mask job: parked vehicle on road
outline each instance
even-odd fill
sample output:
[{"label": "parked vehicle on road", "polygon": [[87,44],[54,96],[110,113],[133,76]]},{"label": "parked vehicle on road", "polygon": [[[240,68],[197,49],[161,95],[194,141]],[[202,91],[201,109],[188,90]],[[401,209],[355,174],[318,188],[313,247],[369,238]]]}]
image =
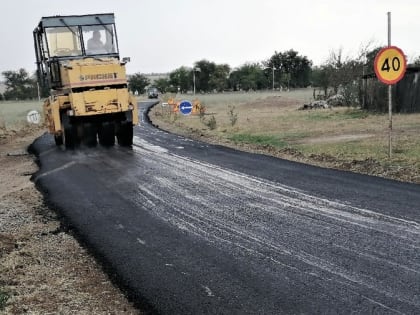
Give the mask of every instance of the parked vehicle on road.
[{"label": "parked vehicle on road", "polygon": [[157,99],[159,94],[158,91],[159,90],[155,87],[150,87],[148,90],[148,98],[151,99]]}]

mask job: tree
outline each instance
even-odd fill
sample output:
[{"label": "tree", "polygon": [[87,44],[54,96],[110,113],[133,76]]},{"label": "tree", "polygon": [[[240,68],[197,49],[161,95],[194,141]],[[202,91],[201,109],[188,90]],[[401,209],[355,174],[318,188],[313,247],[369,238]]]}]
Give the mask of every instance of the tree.
[{"label": "tree", "polygon": [[17,71],[7,71],[1,72],[5,80],[6,90],[3,95],[6,100],[17,100],[31,99],[37,97],[37,87],[36,80],[30,77],[28,72],[22,68]]},{"label": "tree", "polygon": [[156,80],[155,80],[154,84],[158,90],[162,93],[166,93],[169,89],[170,83],[169,79],[165,78],[160,78]]},{"label": "tree", "polygon": [[275,76],[274,80],[280,84],[288,87],[307,87],[310,83],[310,78],[312,62],[305,56],[300,56],[298,52],[292,49],[284,52],[277,52],[276,50],[272,57],[263,63],[267,67],[275,70],[274,72]]},{"label": "tree", "polygon": [[334,94],[337,94],[339,86],[343,84],[344,82],[348,80],[348,74],[345,73],[344,67],[344,63],[342,59],[343,58],[342,53],[342,47],[337,51],[330,51],[330,55],[329,58],[324,65],[324,68],[327,73],[328,79],[330,85],[334,90]]},{"label": "tree", "polygon": [[321,88],[324,93],[325,97],[328,93],[328,89],[330,86],[330,79],[328,75],[328,70],[325,65],[323,65],[319,67],[315,67],[312,69],[311,80],[312,84],[314,87]]},{"label": "tree", "polygon": [[169,78],[170,88],[171,92],[178,92],[178,87],[181,93],[185,93],[189,90],[191,89],[192,83],[192,76],[191,72],[187,67],[183,66],[173,71],[169,74]]},{"label": "tree", "polygon": [[217,67],[215,63],[204,59],[200,61],[194,63],[194,69],[200,69],[200,71],[196,73],[196,89],[200,91],[207,92],[209,92],[215,89],[215,81],[213,77],[215,76],[216,68]]},{"label": "tree", "polygon": [[375,78],[374,67],[374,61],[376,57],[379,52],[383,47],[370,48],[370,46],[365,49],[362,60],[364,65],[364,71],[362,71],[365,75],[363,79],[363,86],[361,96],[361,102],[360,102],[364,109],[375,111],[385,111],[388,109],[387,96],[388,91],[387,86],[381,83],[377,79],[369,80],[368,78]]},{"label": "tree", "polygon": [[240,69],[234,69],[230,74],[228,80],[228,87],[234,91],[239,91],[241,88],[240,84],[241,74],[239,70]]},{"label": "tree", "polygon": [[413,64],[416,66],[420,66],[420,56],[418,56],[414,59]]},{"label": "tree", "polygon": [[140,73],[137,73],[128,77],[128,87],[131,92],[134,93],[137,91],[138,93],[143,94],[146,88],[150,83],[150,80],[144,75]]},{"label": "tree", "polygon": [[229,78],[229,83],[231,87],[235,90],[243,90],[247,91],[252,90],[259,90],[265,88],[267,85],[267,79],[264,73],[262,65],[258,63],[247,63],[236,69],[232,72]]},{"label": "tree", "polygon": [[297,56],[294,66],[291,79],[294,87],[306,87],[310,85],[310,79],[312,63],[306,56]]},{"label": "tree", "polygon": [[228,84],[228,79],[230,71],[230,66],[226,64],[219,64],[221,65],[216,65],[214,72],[210,75],[209,86],[210,89],[219,91],[219,92],[223,91],[227,88]]},{"label": "tree", "polygon": [[[270,81],[270,85],[275,87],[277,86],[281,86],[282,82],[282,72],[284,71],[285,67],[285,58],[283,53],[275,51],[273,56],[269,59],[263,63],[267,69],[266,70],[266,75],[269,81]],[[271,74],[267,71],[271,69]],[[273,82],[274,79],[274,84]]]},{"label": "tree", "polygon": [[313,69],[312,78],[312,82],[314,86],[322,88],[324,92],[324,96],[328,98],[328,89],[332,88],[334,94],[340,94],[344,99],[345,105],[354,105],[363,103],[363,83],[362,79],[364,75],[370,76],[373,75],[373,68],[374,60],[381,47],[372,48],[370,47],[371,43],[368,43],[367,45],[361,48],[356,58],[344,57],[342,47],[336,51],[331,51],[329,57],[324,64]]}]

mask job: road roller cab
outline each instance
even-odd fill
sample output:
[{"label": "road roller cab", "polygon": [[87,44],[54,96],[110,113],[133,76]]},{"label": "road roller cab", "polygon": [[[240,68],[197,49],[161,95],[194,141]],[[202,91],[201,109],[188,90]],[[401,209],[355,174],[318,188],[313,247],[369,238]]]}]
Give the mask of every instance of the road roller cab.
[{"label": "road roller cab", "polygon": [[115,144],[115,137],[120,145],[131,145],[133,137],[133,126],[138,123],[138,112],[136,99],[128,90],[125,66],[126,59],[120,60],[114,14],[91,14],[76,16],[61,16],[43,17],[33,33],[35,46],[38,81],[43,91],[49,90],[50,96],[44,102],[44,114],[49,131],[53,134],[57,145],[65,144],[67,148],[73,148],[79,144],[94,145],[98,142],[103,145],[109,146]]}]

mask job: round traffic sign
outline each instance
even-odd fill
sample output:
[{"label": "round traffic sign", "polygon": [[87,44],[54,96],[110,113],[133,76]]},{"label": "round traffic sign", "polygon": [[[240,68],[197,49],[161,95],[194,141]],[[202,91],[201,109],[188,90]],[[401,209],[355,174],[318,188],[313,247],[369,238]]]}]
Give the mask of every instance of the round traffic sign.
[{"label": "round traffic sign", "polygon": [[179,108],[180,112],[184,115],[188,115],[191,114],[193,106],[192,107],[192,103],[186,100],[184,100],[179,104]]},{"label": "round traffic sign", "polygon": [[402,50],[395,46],[392,46],[381,49],[376,56],[374,63],[374,68],[376,75],[381,82],[391,85],[396,83],[402,79],[405,73],[407,64],[405,56]]},{"label": "round traffic sign", "polygon": [[35,110],[30,110],[27,115],[27,119],[28,123],[39,124],[41,119],[41,117],[40,113]]}]

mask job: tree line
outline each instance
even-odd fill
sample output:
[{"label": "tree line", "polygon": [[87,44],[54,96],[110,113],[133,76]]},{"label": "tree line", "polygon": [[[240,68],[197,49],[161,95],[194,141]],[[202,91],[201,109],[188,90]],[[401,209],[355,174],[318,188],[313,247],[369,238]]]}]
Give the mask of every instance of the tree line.
[{"label": "tree line", "polygon": [[[227,64],[216,64],[205,59],[194,63],[193,67],[181,67],[171,72],[167,78],[162,78],[154,81],[153,85],[163,93],[168,92],[186,92],[195,90],[202,93],[228,91],[273,90],[296,88],[304,88],[310,86],[314,88],[314,99],[326,99],[334,95],[339,95],[343,105],[361,106],[369,93],[366,88],[366,77],[375,77],[373,64],[376,56],[382,46],[373,47],[370,42],[360,48],[355,57],[344,56],[342,47],[335,51],[331,51],[329,56],[324,63],[318,66],[313,66],[312,62],[306,56],[302,56],[296,51],[292,49],[282,52],[275,51],[271,57],[261,62],[244,64],[238,68],[232,69]],[[136,73],[129,82],[130,89],[141,91],[151,83],[144,74]],[[420,66],[420,56],[414,59],[413,65]]]},{"label": "tree line", "polygon": [[34,73],[32,76],[24,69],[22,68],[17,71],[13,71],[11,70],[2,72],[3,80],[6,88],[4,93],[0,93],[0,100],[21,100],[34,99],[38,97],[38,88],[36,76]]},{"label": "tree line", "polygon": [[[237,68],[233,69],[227,64],[217,64],[205,59],[195,62],[193,67],[182,66],[169,73],[168,78],[160,78],[153,82],[153,85],[163,93],[168,92],[179,92],[184,93],[195,90],[202,93],[228,91],[243,91],[287,88],[308,87],[311,83],[311,71],[312,63],[306,56],[302,56],[296,51],[292,49],[281,53],[275,52],[273,56],[266,60],[261,62],[251,63],[246,63]],[[151,82],[144,74],[136,73],[130,77],[129,82],[130,90],[141,93]]]},{"label": "tree line", "polygon": [[[182,66],[170,72],[167,78],[159,78],[152,84],[163,93],[168,92],[174,93],[179,92],[185,93],[193,91],[200,93],[231,91],[240,91],[300,88],[311,86],[318,89],[318,96],[327,97],[332,94],[340,93],[348,104],[360,104],[361,78],[365,75],[373,74],[373,64],[376,54],[382,47],[371,48],[369,44],[359,50],[357,57],[344,57],[342,49],[331,51],[329,58],[320,66],[313,66],[312,61],[292,49],[282,52],[275,51],[271,57],[261,62],[247,63],[233,69],[228,64],[217,64],[205,59],[195,62],[193,67]],[[0,95],[0,100],[15,100],[34,99],[39,96],[44,97],[48,96],[48,91],[39,90],[36,75],[30,75],[24,68],[17,71],[6,71],[2,72],[6,89],[4,93]],[[151,83],[147,76],[139,72],[129,76],[128,81],[129,89],[142,95]],[[420,65],[420,56],[414,60],[415,65]]]},{"label": "tree line", "polygon": [[[335,51],[331,51],[329,57],[322,65],[312,68],[312,78],[313,86],[318,88],[320,98],[326,99],[331,96],[339,94],[345,105],[357,105],[362,106],[367,96],[373,92],[366,89],[366,83],[368,78],[375,78],[374,67],[374,61],[377,54],[384,47],[369,47],[372,45],[368,44],[361,48],[355,57],[344,57],[342,48]],[[420,56],[414,60],[414,65],[420,65]],[[377,80],[372,82],[379,87],[383,85]],[[313,98],[317,98],[315,94]]]}]

